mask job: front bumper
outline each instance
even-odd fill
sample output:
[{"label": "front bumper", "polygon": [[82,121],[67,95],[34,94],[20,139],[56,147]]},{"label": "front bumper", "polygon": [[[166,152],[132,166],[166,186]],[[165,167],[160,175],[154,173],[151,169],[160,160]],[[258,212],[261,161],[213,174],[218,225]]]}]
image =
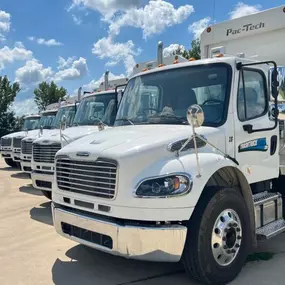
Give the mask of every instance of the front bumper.
[{"label": "front bumper", "polygon": [[32,171],[31,177],[32,179],[32,183],[33,187],[39,190],[52,191],[52,186],[54,174],[52,173],[48,174],[36,172],[37,171]]},{"label": "front bumper", "polygon": [[25,173],[31,173],[32,171],[31,165],[31,161],[23,160],[21,160],[21,171]]},{"label": "front bumper", "polygon": [[21,150],[20,148],[16,149],[18,148],[13,148],[12,155],[12,157],[13,161],[18,162],[22,161],[21,160]]},{"label": "front bumper", "polygon": [[179,262],[183,251],[187,233],[187,228],[182,225],[148,226],[138,226],[117,224],[116,222],[104,220],[103,218],[86,216],[66,210],[52,204],[52,210],[54,225],[57,233],[67,238],[91,247],[111,254],[133,259],[163,262]]},{"label": "front bumper", "polygon": [[4,158],[12,158],[12,148],[11,150],[5,149],[1,149],[1,156]]}]

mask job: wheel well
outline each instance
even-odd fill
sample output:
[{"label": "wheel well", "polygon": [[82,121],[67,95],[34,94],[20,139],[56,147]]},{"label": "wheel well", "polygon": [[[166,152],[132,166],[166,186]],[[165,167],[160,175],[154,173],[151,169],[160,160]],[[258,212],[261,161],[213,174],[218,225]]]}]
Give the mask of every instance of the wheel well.
[{"label": "wheel well", "polygon": [[[257,240],[256,242],[255,225],[255,215],[254,206],[251,189],[249,184],[247,180],[241,171],[237,168],[228,166],[229,167],[224,167],[216,171],[210,178],[206,184],[201,195],[199,199],[198,204],[206,198],[205,196],[211,196],[217,191],[222,188],[226,188],[227,187],[232,188],[240,192],[244,199],[250,214],[250,221],[252,232],[251,231],[252,241],[252,245],[256,248]],[[207,190],[212,189],[212,192]]]}]

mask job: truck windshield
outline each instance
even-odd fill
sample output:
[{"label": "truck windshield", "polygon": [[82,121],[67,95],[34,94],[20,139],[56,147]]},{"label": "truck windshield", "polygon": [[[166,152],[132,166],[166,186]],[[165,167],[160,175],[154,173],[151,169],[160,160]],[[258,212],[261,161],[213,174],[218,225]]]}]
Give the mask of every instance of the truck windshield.
[{"label": "truck windshield", "polygon": [[115,113],[115,91],[114,93],[102,94],[98,94],[89,97],[83,98],[79,106],[75,116],[73,125],[77,126],[80,125],[98,125],[101,121],[108,125],[113,125],[116,114]]},{"label": "truck windshield", "polygon": [[116,117],[115,126],[119,126],[129,124],[188,124],[186,114],[188,107],[194,104],[199,104],[203,109],[205,116],[204,126],[218,126],[222,124],[225,119],[230,89],[231,75],[231,69],[228,64],[216,64],[182,67],[138,76],[130,80],[126,88]]},{"label": "truck windshield", "polygon": [[39,125],[40,117],[30,117],[32,118],[28,118],[24,120],[24,123],[23,130],[31,130],[38,129],[39,127]]},{"label": "truck windshield", "polygon": [[65,115],[66,117],[66,126],[68,127],[72,125],[75,114],[75,109],[76,111],[75,105],[70,105],[72,106],[61,107],[58,112],[53,122],[52,127],[53,128],[55,129],[60,127],[60,123],[63,116]]},{"label": "truck windshield", "polygon": [[39,126],[42,127],[44,128],[42,129],[51,129],[53,124],[53,122],[56,116],[57,112],[50,112],[52,113],[47,113],[43,114],[41,118],[40,119]]}]

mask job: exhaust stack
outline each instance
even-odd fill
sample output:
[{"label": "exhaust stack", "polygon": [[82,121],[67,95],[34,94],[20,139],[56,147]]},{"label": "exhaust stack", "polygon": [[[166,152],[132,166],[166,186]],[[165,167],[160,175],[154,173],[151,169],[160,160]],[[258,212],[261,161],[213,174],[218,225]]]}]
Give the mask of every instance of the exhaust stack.
[{"label": "exhaust stack", "polygon": [[162,64],[163,64],[163,42],[161,41],[158,42],[157,57],[157,62],[158,66]]},{"label": "exhaust stack", "polygon": [[78,90],[78,101],[80,104],[82,93],[82,88],[81,86]]},{"label": "exhaust stack", "polygon": [[109,71],[106,71],[104,77],[104,89],[105,91],[108,90],[109,86]]}]

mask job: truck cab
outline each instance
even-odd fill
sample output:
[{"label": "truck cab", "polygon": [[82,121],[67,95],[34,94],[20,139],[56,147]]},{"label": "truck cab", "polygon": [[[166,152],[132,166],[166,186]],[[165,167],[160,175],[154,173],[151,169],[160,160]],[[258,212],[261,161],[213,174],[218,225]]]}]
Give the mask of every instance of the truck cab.
[{"label": "truck cab", "polygon": [[66,145],[80,138],[92,133],[97,133],[103,128],[108,128],[113,126],[117,107],[116,108],[117,95],[115,91],[116,86],[118,86],[127,82],[125,78],[109,81],[107,72],[105,79],[106,84],[103,82],[101,86],[103,90],[99,89],[95,92],[88,92],[82,99],[78,107],[72,126],[68,129],[60,130],[52,135],[39,138],[33,141],[32,170],[32,176],[33,187],[41,191],[47,198],[51,198],[51,192],[55,166],[54,165],[54,159],[56,152]]},{"label": "truck cab", "polygon": [[[18,138],[22,138],[27,135],[27,132],[30,133],[39,128],[39,123],[41,116],[39,115],[30,115],[24,117],[24,122],[23,131],[13,133],[6,135],[1,138],[1,156],[4,158],[7,165],[12,166],[16,166],[16,162],[12,158],[16,155],[13,152],[14,145],[13,138],[14,137]],[[17,140],[16,138],[15,141]]]},{"label": "truck cab", "polygon": [[[195,279],[207,284],[226,284],[236,277],[245,263],[248,255],[257,246],[257,241],[271,238],[285,231],[284,210],[284,181],[282,161],[283,157],[279,150],[283,148],[282,126],[278,121],[277,103],[278,91],[278,65],[283,65],[281,54],[282,49],[273,54],[265,54],[273,58],[257,58],[223,53],[218,43],[213,44],[211,56],[180,63],[178,58],[169,65],[164,64],[160,51],[156,64],[133,76],[128,82],[116,116],[114,128],[78,140],[64,147],[56,154],[55,173],[52,197],[52,210],[55,229],[62,236],[104,252],[129,258],[152,261],[183,262],[185,269]],[[272,21],[278,22],[276,26],[282,36],[285,30],[285,8],[274,9],[236,20],[245,24],[250,21],[257,31],[267,27],[260,24],[260,19],[268,20],[267,13]],[[221,30],[221,23],[208,28],[204,33]],[[145,100],[145,92],[148,88],[154,100]],[[259,46],[261,55],[264,47],[259,39],[260,45],[254,46],[256,54]],[[237,23],[233,20],[226,24],[234,29]],[[283,17],[281,30],[276,16]],[[209,44],[202,40],[202,49]],[[251,33],[244,45],[253,38]],[[266,47],[276,44],[272,40]]]},{"label": "truck cab", "polygon": [[21,158],[21,143],[22,139],[28,136],[32,136],[37,135],[43,132],[43,130],[50,130],[57,113],[58,109],[58,105],[57,102],[54,106],[54,104],[48,109],[42,112],[41,111],[41,116],[39,121],[38,130],[33,130],[29,132],[24,132],[15,136],[13,136],[12,141],[12,160],[20,166]]},{"label": "truck cab", "polygon": [[32,145],[33,141],[40,137],[45,137],[57,133],[60,127],[61,121],[64,116],[66,119],[66,127],[70,127],[73,121],[78,103],[76,102],[75,98],[70,98],[66,100],[59,103],[59,107],[60,107],[51,125],[47,128],[43,127],[41,131],[36,134],[31,134],[21,140],[21,168],[22,172],[30,174],[32,170],[31,166],[32,154]]}]

